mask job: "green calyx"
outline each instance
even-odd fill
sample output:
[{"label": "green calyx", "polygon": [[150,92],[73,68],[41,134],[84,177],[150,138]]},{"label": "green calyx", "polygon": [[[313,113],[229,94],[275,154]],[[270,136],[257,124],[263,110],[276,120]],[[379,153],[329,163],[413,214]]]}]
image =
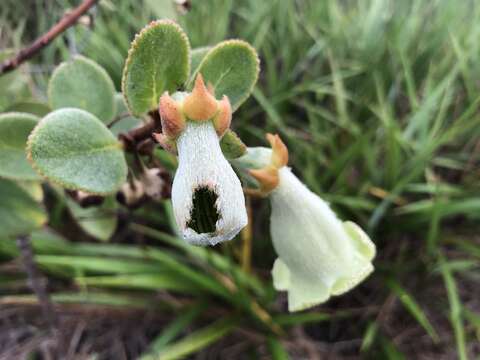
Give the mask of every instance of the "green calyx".
[{"label": "green calyx", "polygon": [[235,132],[229,129],[225,133],[220,142],[221,149],[227,159],[236,159],[240,157],[245,154],[247,150],[246,146]]}]

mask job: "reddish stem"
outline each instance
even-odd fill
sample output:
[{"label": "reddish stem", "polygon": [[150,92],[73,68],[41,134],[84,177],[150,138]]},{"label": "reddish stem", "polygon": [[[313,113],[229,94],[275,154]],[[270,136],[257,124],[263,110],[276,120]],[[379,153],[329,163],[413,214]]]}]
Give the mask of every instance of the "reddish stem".
[{"label": "reddish stem", "polygon": [[49,44],[53,40],[78,21],[78,19],[94,5],[99,1],[97,0],[84,0],[77,8],[65,14],[60,21],[53,26],[49,31],[37,39],[29,46],[21,50],[13,57],[7,60],[2,64],[0,66],[0,76],[15,69],[22,63],[36,55],[41,50]]}]

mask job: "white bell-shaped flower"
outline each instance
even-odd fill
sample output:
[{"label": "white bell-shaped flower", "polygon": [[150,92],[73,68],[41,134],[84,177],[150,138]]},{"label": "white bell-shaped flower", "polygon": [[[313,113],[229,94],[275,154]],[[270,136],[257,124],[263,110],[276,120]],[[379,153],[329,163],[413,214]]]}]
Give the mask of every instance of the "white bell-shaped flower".
[{"label": "white bell-shaped flower", "polygon": [[288,152],[278,136],[269,135],[268,139],[272,143],[271,164],[265,165],[265,150],[250,149],[240,162],[244,164],[255,163],[254,153],[262,170],[252,170],[251,174],[259,181],[262,191],[271,198],[271,212],[270,227],[273,244],[278,256],[272,270],[274,286],[277,290],[288,291],[288,306],[290,311],[302,310],[324,302],[332,295],[340,295],[353,288],[368,276],[373,270],[372,260],[375,255],[375,246],[362,229],[352,222],[344,222],[339,219],[326,202],[306,187],[286,166],[288,159]]},{"label": "white bell-shaped flower", "polygon": [[221,151],[220,140],[230,126],[232,111],[228,97],[224,96],[221,100],[215,100],[213,88],[207,88],[200,73],[198,74],[191,93],[179,92],[170,96],[167,92],[160,97],[159,109],[162,125],[162,133],[154,135],[157,141],[167,150],[178,154],[179,165],[175,175],[172,187],[172,203],[176,222],[184,239],[191,244],[200,245],[212,245],[232,239],[248,222],[244,196],[240,181]]},{"label": "white bell-shaped flower", "polygon": [[375,255],[375,247],[367,235],[354,223],[340,221],[327,203],[302,184],[289,168],[284,167],[279,170],[279,184],[270,194],[272,209],[270,226],[274,247],[279,257],[275,262],[272,273],[275,288],[279,290],[288,290],[289,311],[295,311],[304,309],[326,301],[332,295],[339,295],[353,288],[373,271],[372,259]]},{"label": "white bell-shaped flower", "polygon": [[212,122],[188,122],[184,130],[177,140],[177,145],[179,165],[173,181],[172,192],[172,201],[175,218],[185,240],[192,244],[205,245],[214,245],[220,242],[232,239],[248,222],[243,192],[240,181],[229,163],[224,157],[219,144],[219,139]]}]

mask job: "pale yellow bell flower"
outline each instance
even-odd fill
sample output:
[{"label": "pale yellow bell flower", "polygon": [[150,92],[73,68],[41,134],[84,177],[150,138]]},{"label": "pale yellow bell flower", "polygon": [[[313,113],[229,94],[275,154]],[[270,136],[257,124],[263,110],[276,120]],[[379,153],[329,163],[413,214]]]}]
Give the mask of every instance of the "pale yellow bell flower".
[{"label": "pale yellow bell flower", "polygon": [[306,187],[292,172],[287,166],[288,152],[278,136],[267,135],[274,151],[264,148],[249,148],[244,156],[237,161],[240,165],[260,168],[249,172],[259,181],[261,192],[271,200],[270,230],[274,248],[278,255],[274,263],[272,271],[274,287],[280,291],[288,291],[288,311],[299,311],[325,302],[332,296],[345,293],[360,283],[374,270],[372,261],[375,256],[375,246],[368,236],[359,226],[352,222],[340,220],[325,201]]}]

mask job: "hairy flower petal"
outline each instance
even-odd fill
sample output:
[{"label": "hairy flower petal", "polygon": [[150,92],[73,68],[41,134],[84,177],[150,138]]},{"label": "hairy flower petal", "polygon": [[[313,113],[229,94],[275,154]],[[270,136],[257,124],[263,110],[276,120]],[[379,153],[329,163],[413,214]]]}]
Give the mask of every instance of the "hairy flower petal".
[{"label": "hairy flower petal", "polygon": [[[187,122],[185,129],[177,140],[177,147],[179,159],[179,165],[172,185],[172,203],[177,224],[185,240],[190,243],[200,245],[214,245],[220,242],[232,239],[247,223],[247,216],[244,197],[240,181],[220,149],[219,138],[212,122]],[[198,228],[207,228],[213,216],[216,219],[213,230],[205,232],[199,231]],[[206,209],[207,215],[202,213],[203,209],[195,209],[201,206],[211,207],[209,201],[214,198],[214,208]],[[201,202],[197,197],[208,197]],[[195,217],[200,211],[199,220]]]}]

